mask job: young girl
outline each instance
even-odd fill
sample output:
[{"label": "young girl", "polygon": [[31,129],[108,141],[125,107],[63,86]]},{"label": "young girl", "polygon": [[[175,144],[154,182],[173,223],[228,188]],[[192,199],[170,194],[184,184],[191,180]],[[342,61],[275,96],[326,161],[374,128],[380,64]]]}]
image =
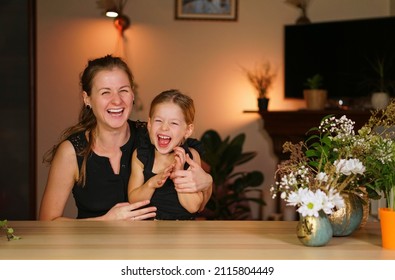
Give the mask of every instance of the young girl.
[{"label": "young girl", "polygon": [[157,208],[157,212],[156,219],[163,220],[189,220],[195,218],[195,214],[199,209],[203,200],[203,196],[201,192],[193,193],[187,193],[177,192],[171,179],[171,174],[176,170],[190,168],[187,162],[189,157],[200,164],[200,157],[196,150],[187,146],[185,141],[193,132],[193,124],[195,111],[193,100],[189,97],[176,90],[169,90],[161,93],[155,97],[151,104],[147,126],[151,143],[147,143],[146,147],[140,147],[135,150],[132,156],[132,171],[128,187],[128,197],[130,202],[135,202],[143,200],[150,200],[152,205]]}]

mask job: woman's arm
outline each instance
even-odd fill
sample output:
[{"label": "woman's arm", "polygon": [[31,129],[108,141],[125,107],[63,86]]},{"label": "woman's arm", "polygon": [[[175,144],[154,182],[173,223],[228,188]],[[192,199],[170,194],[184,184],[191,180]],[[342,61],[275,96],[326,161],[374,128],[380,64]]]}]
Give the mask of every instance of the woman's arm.
[{"label": "woman's arm", "polygon": [[196,213],[200,210],[202,202],[203,202],[203,194],[202,192],[188,193],[182,193],[179,192],[177,193],[180,204],[189,212],[192,213]]},{"label": "woman's arm", "polygon": [[[199,192],[189,192],[191,193],[177,191],[179,201],[183,207],[191,213],[195,213],[199,211],[201,207],[203,200],[204,196],[202,192],[198,191]],[[186,161],[186,154],[183,148],[178,147],[174,150],[175,152],[176,166],[175,170],[181,170],[184,165]],[[194,162],[200,166],[201,162],[200,160],[200,156],[196,150],[189,148],[194,158]]]},{"label": "woman's arm", "polygon": [[65,206],[74,184],[76,182],[78,174],[78,165],[74,148],[70,141],[65,141],[60,144],[52,161],[48,176],[47,182],[41,203],[39,216],[39,220],[43,220],[70,219],[63,216]]},{"label": "woman's arm", "polygon": [[170,178],[174,181],[176,191],[182,193],[195,193],[202,192],[203,196],[202,202],[200,207],[199,212],[203,210],[210,198],[212,193],[212,185],[213,181],[211,175],[205,172],[201,166],[186,154],[186,161],[190,166],[188,170],[177,170],[172,173]]},{"label": "woman's arm", "polygon": [[199,212],[203,211],[206,205],[210,199],[212,194],[213,185],[212,184],[212,179],[211,175],[207,174],[206,172],[206,175],[208,175],[207,188],[202,191],[203,199],[202,197],[202,202],[199,210],[197,211]]}]

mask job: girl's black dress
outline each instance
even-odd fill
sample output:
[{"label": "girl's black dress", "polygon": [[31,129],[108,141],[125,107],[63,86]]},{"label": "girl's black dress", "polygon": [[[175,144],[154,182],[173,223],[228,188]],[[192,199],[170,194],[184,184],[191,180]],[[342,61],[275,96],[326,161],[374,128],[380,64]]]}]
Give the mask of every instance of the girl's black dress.
[{"label": "girl's black dress", "polygon": [[[172,180],[168,178],[162,187],[156,189],[151,199],[151,205],[157,207],[157,210],[155,219],[162,220],[194,220],[197,214],[188,212],[180,203]],[[137,147],[137,156],[139,160],[143,163],[144,167],[143,173],[144,175],[144,182],[145,182],[156,174],[152,172],[155,156],[155,146],[150,143],[142,147]],[[182,147],[190,156],[192,159],[192,154],[189,149],[187,144],[184,144]],[[183,169],[187,169],[189,166],[186,162]]]}]

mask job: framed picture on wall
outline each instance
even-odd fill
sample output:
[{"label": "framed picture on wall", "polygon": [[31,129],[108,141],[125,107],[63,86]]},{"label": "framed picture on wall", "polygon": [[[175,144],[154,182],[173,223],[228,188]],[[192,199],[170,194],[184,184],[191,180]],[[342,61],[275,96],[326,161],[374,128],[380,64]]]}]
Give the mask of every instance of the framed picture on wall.
[{"label": "framed picture on wall", "polygon": [[235,21],[237,20],[237,16],[238,0],[175,0],[175,20],[216,20]]}]

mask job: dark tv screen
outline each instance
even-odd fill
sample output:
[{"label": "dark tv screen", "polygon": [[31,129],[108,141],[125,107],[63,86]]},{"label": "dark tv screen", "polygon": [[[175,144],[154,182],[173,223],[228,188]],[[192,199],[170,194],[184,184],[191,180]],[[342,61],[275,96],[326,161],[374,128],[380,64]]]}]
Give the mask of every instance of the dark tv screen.
[{"label": "dark tv screen", "polygon": [[384,59],[386,69],[385,73],[386,79],[395,79],[395,17],[387,17],[370,19],[296,25],[285,26],[284,41],[284,66],[285,98],[302,98],[306,80],[316,74],[322,74],[324,87],[328,92],[328,98],[333,99],[344,99],[363,98],[369,96],[374,90],[370,81],[378,77],[371,64],[380,59]]}]

